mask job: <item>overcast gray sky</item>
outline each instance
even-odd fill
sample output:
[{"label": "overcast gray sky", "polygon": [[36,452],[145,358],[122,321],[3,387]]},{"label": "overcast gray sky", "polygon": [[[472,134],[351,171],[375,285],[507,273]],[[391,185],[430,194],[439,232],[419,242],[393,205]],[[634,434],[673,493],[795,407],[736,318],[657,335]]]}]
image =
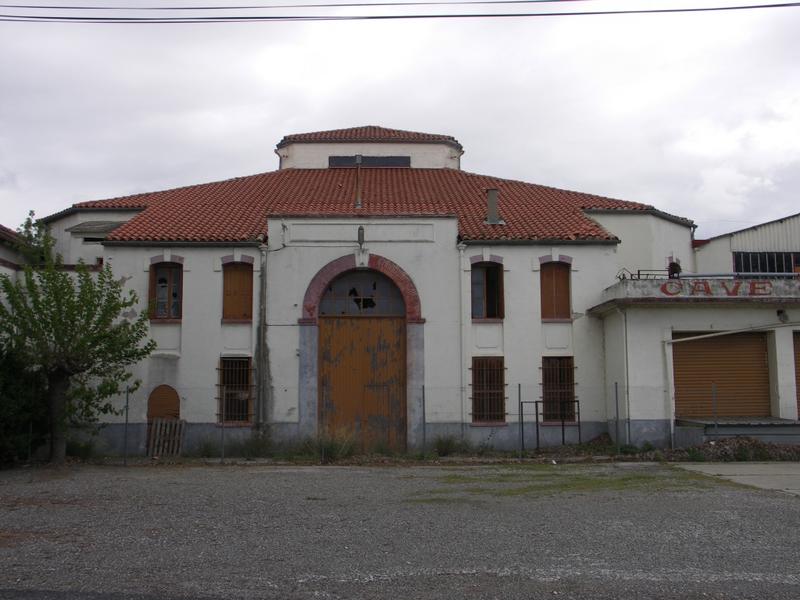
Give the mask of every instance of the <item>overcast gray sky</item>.
[{"label": "overcast gray sky", "polygon": [[[456,136],[466,150],[461,166],[466,170],[654,204],[663,210],[696,220],[702,238],[800,211],[800,7],[705,13],[495,19],[139,25],[0,22],[0,223],[15,228],[32,208],[41,217],[79,202],[251,174],[277,169],[274,146],[285,134],[370,124]],[[732,5],[735,1],[591,0],[550,5],[338,9],[337,14],[577,10]],[[322,14],[321,8],[240,12],[236,14]],[[3,14],[31,14],[35,11],[3,8]],[[154,6],[130,0],[116,4]],[[193,5],[227,4],[197,0]]]}]

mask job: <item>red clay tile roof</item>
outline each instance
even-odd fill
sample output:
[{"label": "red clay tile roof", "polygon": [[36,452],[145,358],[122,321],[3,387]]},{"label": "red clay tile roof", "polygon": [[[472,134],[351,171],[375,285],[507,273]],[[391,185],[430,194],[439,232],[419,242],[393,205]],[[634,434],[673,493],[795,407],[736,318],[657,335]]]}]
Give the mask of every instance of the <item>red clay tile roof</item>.
[{"label": "red clay tile roof", "polygon": [[462,151],[462,145],[452,136],[385,128],[377,126],[361,126],[359,127],[315,132],[286,135],[278,144],[276,148],[280,148],[291,143],[348,143],[367,142],[390,143],[445,143]]},{"label": "red clay tile roof", "polygon": [[0,240],[7,242],[14,243],[19,241],[20,239],[19,235],[14,231],[0,224]]},{"label": "red clay tile roof", "polygon": [[[255,241],[259,235],[266,235],[266,219],[270,216],[332,215],[357,217],[378,216],[458,216],[460,237],[465,240],[512,240],[615,241],[615,237],[584,213],[584,209],[657,212],[652,206],[450,169],[422,169],[378,168],[362,170],[362,209],[354,208],[356,169],[287,169],[223,181],[113,199],[79,203],[74,209],[143,208],[142,212],[108,236],[107,241],[134,242],[240,242]],[[506,225],[485,225],[486,188],[499,188],[499,208]]]}]

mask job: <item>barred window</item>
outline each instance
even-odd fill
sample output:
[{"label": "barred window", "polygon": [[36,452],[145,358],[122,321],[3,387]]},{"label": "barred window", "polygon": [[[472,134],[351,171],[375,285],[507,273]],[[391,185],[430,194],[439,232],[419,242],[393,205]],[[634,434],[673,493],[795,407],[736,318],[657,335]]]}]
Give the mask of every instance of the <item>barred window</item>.
[{"label": "barred window", "polygon": [[545,421],[575,421],[575,397],[574,364],[573,357],[542,357],[542,385],[543,417]]},{"label": "barred window", "polygon": [[253,394],[251,358],[232,358],[222,357],[220,361],[218,391],[218,422],[250,422],[252,416]]},{"label": "barred window", "polygon": [[505,370],[503,357],[473,357],[472,362],[472,421],[478,423],[505,422]]}]

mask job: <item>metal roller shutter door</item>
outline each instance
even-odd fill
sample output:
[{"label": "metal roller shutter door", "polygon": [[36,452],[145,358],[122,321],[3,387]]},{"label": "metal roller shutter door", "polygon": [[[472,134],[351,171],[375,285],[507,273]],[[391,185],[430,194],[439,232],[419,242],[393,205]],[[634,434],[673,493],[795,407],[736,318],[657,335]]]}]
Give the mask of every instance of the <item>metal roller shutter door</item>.
[{"label": "metal roller shutter door", "polygon": [[794,346],[795,368],[796,389],[798,413],[798,419],[800,419],[800,332],[794,332]]},{"label": "metal roller shutter door", "polygon": [[[771,416],[769,374],[766,333],[740,333],[673,344],[673,357],[676,418],[705,418],[715,416],[712,398],[712,384],[716,384],[716,415],[720,417],[766,417]],[[697,333],[674,334],[675,339],[697,335]]]}]

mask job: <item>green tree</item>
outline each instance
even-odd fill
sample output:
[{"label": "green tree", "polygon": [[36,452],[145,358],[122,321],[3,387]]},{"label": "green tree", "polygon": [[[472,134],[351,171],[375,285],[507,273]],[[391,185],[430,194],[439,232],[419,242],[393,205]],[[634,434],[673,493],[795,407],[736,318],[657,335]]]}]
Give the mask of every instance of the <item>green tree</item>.
[{"label": "green tree", "polygon": [[[66,453],[66,431],[70,423],[97,422],[98,415],[115,412],[110,398],[123,392],[127,384],[136,389],[139,382],[129,383],[132,376],[127,368],[150,355],[156,343],[147,339],[147,311],[135,312],[138,299],[133,291],[124,294],[122,281],[115,279],[108,263],[96,274],[80,263],[72,273],[64,268],[59,257],[53,255],[51,239],[45,235],[32,240],[39,248],[40,263],[25,267],[21,277],[16,282],[4,275],[0,276],[0,355],[12,358],[44,382],[44,399],[50,434],[50,461],[56,463],[64,462]],[[29,231],[32,223],[25,223]]]}]

